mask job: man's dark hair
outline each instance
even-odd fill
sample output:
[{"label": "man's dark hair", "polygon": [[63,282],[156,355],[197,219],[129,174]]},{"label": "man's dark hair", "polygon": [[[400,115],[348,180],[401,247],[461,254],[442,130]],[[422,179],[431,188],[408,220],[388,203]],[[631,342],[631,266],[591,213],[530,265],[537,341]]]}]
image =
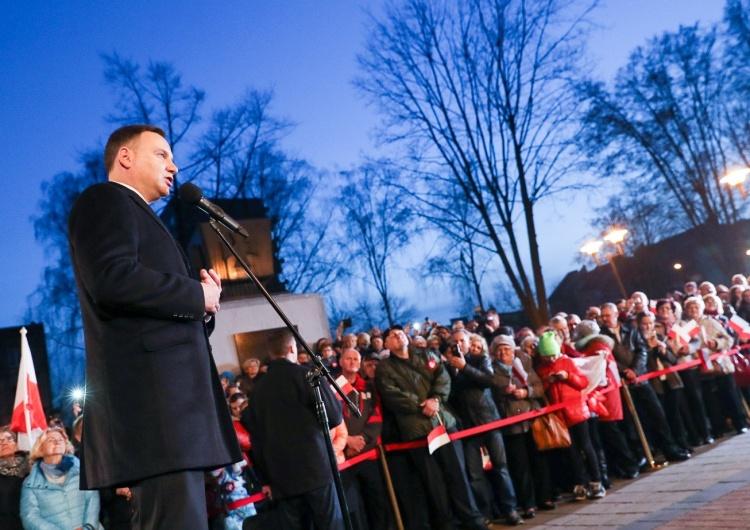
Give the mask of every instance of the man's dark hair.
[{"label": "man's dark hair", "polygon": [[295,339],[293,334],[285,329],[274,332],[270,335],[268,340],[269,350],[269,356],[274,359],[283,358],[288,354],[290,345],[294,343]]},{"label": "man's dark hair", "polygon": [[655,307],[657,311],[659,310],[661,306],[668,305],[670,306],[673,312],[676,312],[676,306],[673,300],[669,299],[661,299],[656,303],[656,307]]},{"label": "man's dark hair", "polygon": [[654,314],[650,312],[642,311],[636,315],[636,321],[639,327],[645,317],[654,317]]},{"label": "man's dark hair", "polygon": [[165,138],[166,134],[164,130],[156,126],[148,124],[134,124],[121,127],[113,132],[109,138],[105,148],[104,154],[105,170],[109,173],[114,166],[118,151],[122,147],[126,145],[139,136],[144,132],[153,132]]}]

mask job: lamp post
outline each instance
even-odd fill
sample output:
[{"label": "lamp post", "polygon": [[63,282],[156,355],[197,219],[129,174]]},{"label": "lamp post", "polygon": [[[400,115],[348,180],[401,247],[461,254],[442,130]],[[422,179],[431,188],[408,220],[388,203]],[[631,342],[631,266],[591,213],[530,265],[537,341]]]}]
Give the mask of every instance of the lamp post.
[{"label": "lamp post", "polygon": [[585,244],[580,250],[583,253],[589,254],[594,260],[596,265],[599,266],[600,262],[598,255],[600,249],[603,244],[603,241],[593,241]]},{"label": "lamp post", "polygon": [[626,234],[628,233],[628,229],[618,229],[614,228],[609,232],[602,237],[607,241],[615,245],[618,249],[619,255],[624,255],[622,244]]},{"label": "lamp post", "polygon": [[[604,240],[616,246],[618,251],[619,255],[624,255],[622,243],[629,230],[623,229],[618,229],[614,228],[603,236]],[[594,260],[597,266],[601,265],[598,254],[605,241],[592,241],[581,247],[580,251],[590,255]],[[628,298],[627,292],[620,277],[613,255],[608,252],[606,256],[612,268],[614,275],[623,298]]]},{"label": "lamp post", "polygon": [[747,177],[750,172],[750,168],[741,168],[730,172],[720,179],[719,183],[727,185],[727,187],[735,186],[738,188],[743,199],[747,199],[747,194],[744,187],[744,183]]}]

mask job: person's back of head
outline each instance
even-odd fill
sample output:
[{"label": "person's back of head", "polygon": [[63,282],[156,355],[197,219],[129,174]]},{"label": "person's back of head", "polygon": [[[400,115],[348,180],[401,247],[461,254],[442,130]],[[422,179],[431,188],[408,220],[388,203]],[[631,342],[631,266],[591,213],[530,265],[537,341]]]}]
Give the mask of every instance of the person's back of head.
[{"label": "person's back of head", "polygon": [[277,331],[270,335],[268,340],[269,350],[269,356],[274,359],[286,358],[290,352],[290,348],[295,344],[295,339],[293,334],[287,329]]}]

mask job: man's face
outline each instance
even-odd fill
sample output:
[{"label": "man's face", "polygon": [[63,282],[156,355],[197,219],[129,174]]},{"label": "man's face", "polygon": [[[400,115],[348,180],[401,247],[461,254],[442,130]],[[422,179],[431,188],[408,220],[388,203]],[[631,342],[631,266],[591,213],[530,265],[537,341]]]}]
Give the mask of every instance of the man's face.
[{"label": "man's face", "polygon": [[457,345],[462,353],[467,354],[469,351],[470,343],[469,339],[467,335],[463,333],[454,333],[451,337],[451,345],[455,346]]},{"label": "man's face", "polygon": [[439,350],[440,346],[440,342],[441,343],[439,338],[432,338],[428,340],[427,344],[429,349],[435,350]]},{"label": "man's face", "polygon": [[407,338],[404,332],[398,329],[393,329],[395,330],[391,330],[385,340],[385,347],[392,352],[400,352],[404,350],[407,346],[408,342]]},{"label": "man's face", "polygon": [[383,349],[383,341],[381,337],[373,337],[371,341],[371,346],[375,351],[379,351]]},{"label": "man's face", "polygon": [[654,328],[655,321],[654,316],[648,315],[643,318],[639,324],[639,329],[643,337],[649,338],[654,334],[655,326]]},{"label": "man's face", "polygon": [[588,320],[598,321],[600,320],[601,312],[599,308],[595,306],[591,306],[593,307],[589,307],[586,313],[585,318]]},{"label": "man's face", "polygon": [[617,314],[611,306],[606,306],[601,309],[601,317],[603,325],[608,328],[613,329],[617,328],[618,324],[617,318]]},{"label": "man's face", "polygon": [[688,295],[692,295],[697,293],[697,286],[695,282],[688,282],[684,284],[684,292],[686,296]]},{"label": "man's face", "polygon": [[339,361],[342,370],[345,375],[350,375],[358,372],[360,368],[361,363],[360,354],[353,350],[345,350],[341,355]]},{"label": "man's face", "polygon": [[130,171],[132,178],[132,184],[143,196],[148,203],[153,202],[168,195],[178,169],[173,161],[171,149],[166,139],[154,132],[145,131],[132,144],[130,148],[132,164]]},{"label": "man's face", "polygon": [[570,336],[568,327],[566,323],[556,321],[552,323],[552,327],[556,335],[560,340],[564,342],[568,340]]}]

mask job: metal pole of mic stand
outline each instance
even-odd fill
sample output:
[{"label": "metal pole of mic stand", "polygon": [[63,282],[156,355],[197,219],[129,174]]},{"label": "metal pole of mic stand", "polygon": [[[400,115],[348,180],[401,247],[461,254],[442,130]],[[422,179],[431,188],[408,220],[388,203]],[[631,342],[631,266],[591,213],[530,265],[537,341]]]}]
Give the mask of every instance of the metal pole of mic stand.
[{"label": "metal pole of mic stand", "polygon": [[340,475],[338,471],[337,461],[332,442],[328,428],[328,419],[320,388],[321,382],[321,374],[317,368],[314,368],[307,373],[307,379],[315,394],[316,412],[320,423],[323,428],[326,445],[339,501],[345,526],[349,530],[353,529]]},{"label": "metal pole of mic stand", "polygon": [[291,322],[232,245],[221,231],[218,222],[212,218],[209,222],[212,228],[217,234],[245,271],[248,276],[280,317],[298,342],[308,354],[316,367],[308,373],[307,380],[313,389],[316,400],[316,410],[325,440],[343,519],[347,530],[353,530],[348,508],[341,481],[330,435],[327,415],[320,390],[320,380],[322,376],[328,380],[345,403],[356,417],[361,417],[361,413],[336,383],[329,371],[323,364],[319,357],[314,354]]}]

